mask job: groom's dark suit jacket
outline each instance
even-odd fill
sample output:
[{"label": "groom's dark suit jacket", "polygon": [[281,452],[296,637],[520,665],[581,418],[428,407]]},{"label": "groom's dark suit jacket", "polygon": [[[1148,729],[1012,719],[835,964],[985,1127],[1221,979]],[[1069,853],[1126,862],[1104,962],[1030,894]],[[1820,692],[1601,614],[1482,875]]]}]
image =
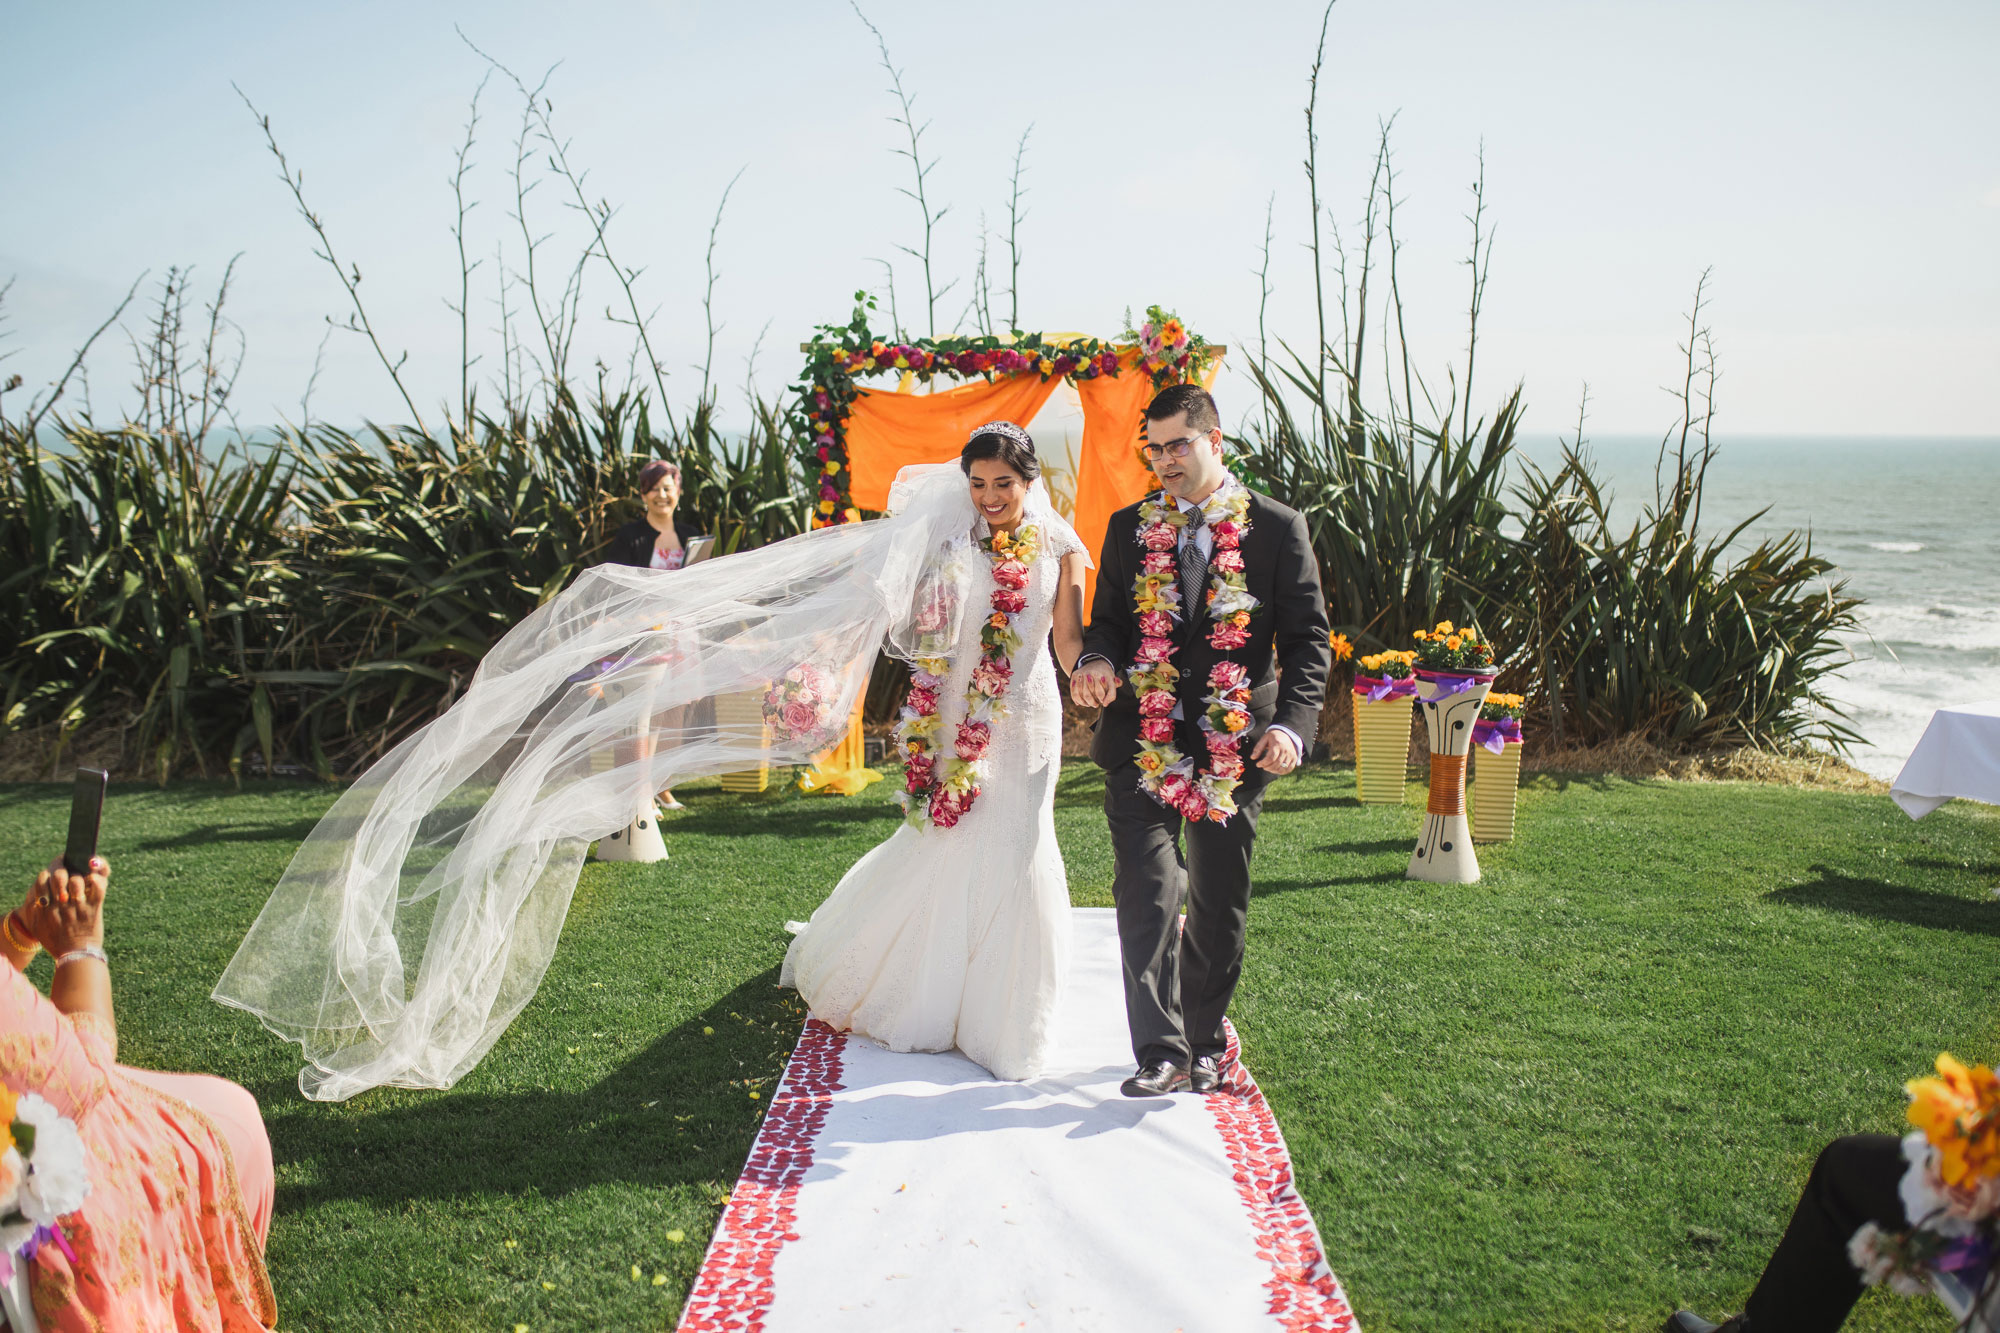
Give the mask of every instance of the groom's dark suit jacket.
[{"label": "groom's dark suit jacket", "polygon": [[[1178,691],[1185,717],[1179,729],[1181,750],[1205,767],[1206,749],[1197,729],[1210,668],[1225,656],[1247,665],[1252,683],[1251,707],[1255,720],[1251,744],[1274,722],[1298,734],[1309,753],[1316,736],[1331,661],[1330,630],[1315,559],[1303,516],[1279,502],[1252,491],[1249,512],[1250,531],[1242,544],[1247,588],[1260,605],[1252,612],[1247,646],[1227,653],[1212,648],[1206,639],[1212,626],[1204,604],[1180,620],[1173,663],[1182,674]],[[1090,624],[1084,636],[1083,656],[1104,656],[1122,675],[1128,672],[1141,642],[1132,590],[1144,556],[1137,541],[1138,504],[1111,515],[1100,561]],[[1136,696],[1128,680],[1099,717],[1090,754],[1100,766],[1110,770],[1137,757],[1140,721]],[[1250,744],[1242,751],[1247,764]]]}]

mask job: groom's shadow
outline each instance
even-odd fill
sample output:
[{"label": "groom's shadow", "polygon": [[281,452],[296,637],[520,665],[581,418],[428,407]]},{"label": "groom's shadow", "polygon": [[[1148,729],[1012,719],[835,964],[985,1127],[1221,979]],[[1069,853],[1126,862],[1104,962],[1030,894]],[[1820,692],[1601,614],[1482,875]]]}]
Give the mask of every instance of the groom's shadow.
[{"label": "groom's shadow", "polygon": [[[882,1092],[846,1104],[837,1143],[821,1142],[815,1153],[815,1167],[838,1162],[852,1145],[923,1142],[963,1133],[984,1133],[1006,1129],[1067,1129],[1065,1137],[1074,1141],[1133,1130],[1148,1116],[1169,1110],[1174,1099],[1109,1096],[1088,1105],[1071,1100],[1041,1101],[1048,1096],[1063,1097],[1073,1091],[1076,1080],[1009,1083],[994,1081],[974,1064],[956,1059],[940,1068],[940,1077],[952,1077],[952,1067],[962,1064],[962,1077],[978,1082],[929,1084],[935,1090]],[[1132,1072],[1129,1062],[1090,1071],[1084,1083],[1114,1085]],[[921,1085],[914,1077],[905,1087]]]}]

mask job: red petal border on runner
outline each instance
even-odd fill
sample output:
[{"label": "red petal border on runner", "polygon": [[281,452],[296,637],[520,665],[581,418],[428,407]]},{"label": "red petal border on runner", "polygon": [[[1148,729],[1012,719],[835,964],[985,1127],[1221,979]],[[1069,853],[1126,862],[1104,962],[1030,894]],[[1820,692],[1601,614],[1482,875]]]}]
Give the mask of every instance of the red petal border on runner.
[{"label": "red petal border on runner", "polygon": [[1251,1221],[1259,1253],[1271,1266],[1269,1311],[1287,1333],[1359,1333],[1357,1323],[1340,1284],[1327,1263],[1311,1215],[1295,1188],[1291,1163],[1280,1129],[1257,1083],[1242,1063],[1240,1040],[1233,1024],[1227,1024],[1229,1073],[1221,1088],[1204,1099],[1212,1112],[1230,1162],[1238,1192]]},{"label": "red petal border on runner", "polygon": [[847,1037],[817,1019],[808,1020],[718,1225],[677,1327],[683,1333],[755,1333],[763,1328],[774,1294],[773,1267],[779,1252],[786,1243],[795,1239],[796,1195],[813,1162],[815,1142],[827,1119],[834,1094],[841,1092]]}]

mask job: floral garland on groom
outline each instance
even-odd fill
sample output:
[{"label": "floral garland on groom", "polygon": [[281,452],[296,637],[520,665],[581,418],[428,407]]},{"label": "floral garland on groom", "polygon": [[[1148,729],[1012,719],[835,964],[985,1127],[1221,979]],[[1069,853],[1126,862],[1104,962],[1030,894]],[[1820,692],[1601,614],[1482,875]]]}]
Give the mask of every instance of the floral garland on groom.
[{"label": "floral garland on groom", "polygon": [[[1138,763],[1141,789],[1190,821],[1224,823],[1238,811],[1233,796],[1246,770],[1241,748],[1252,721],[1248,670],[1242,663],[1224,658],[1212,667],[1200,722],[1209,762],[1201,769],[1175,745],[1178,670],[1173,666],[1175,621],[1183,612],[1176,554],[1188,517],[1163,491],[1150,494],[1140,507],[1137,540],[1146,552],[1133,585],[1141,642],[1129,680],[1138,698],[1141,721]],[[1210,646],[1226,653],[1248,644],[1250,614],[1260,603],[1248,592],[1241,545],[1250,530],[1248,490],[1231,478],[1198,506],[1213,538],[1206,597]]]}]

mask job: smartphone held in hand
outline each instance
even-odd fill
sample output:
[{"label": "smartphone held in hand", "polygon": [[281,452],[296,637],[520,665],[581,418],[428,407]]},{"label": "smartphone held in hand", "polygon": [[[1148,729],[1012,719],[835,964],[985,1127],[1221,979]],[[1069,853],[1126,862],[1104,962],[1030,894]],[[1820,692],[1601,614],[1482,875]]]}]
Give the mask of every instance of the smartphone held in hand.
[{"label": "smartphone held in hand", "polygon": [[91,861],[96,855],[104,799],[108,782],[108,773],[104,770],[84,768],[78,770],[74,780],[72,806],[66,845],[63,858],[66,869],[72,874],[84,875],[89,873]]}]

